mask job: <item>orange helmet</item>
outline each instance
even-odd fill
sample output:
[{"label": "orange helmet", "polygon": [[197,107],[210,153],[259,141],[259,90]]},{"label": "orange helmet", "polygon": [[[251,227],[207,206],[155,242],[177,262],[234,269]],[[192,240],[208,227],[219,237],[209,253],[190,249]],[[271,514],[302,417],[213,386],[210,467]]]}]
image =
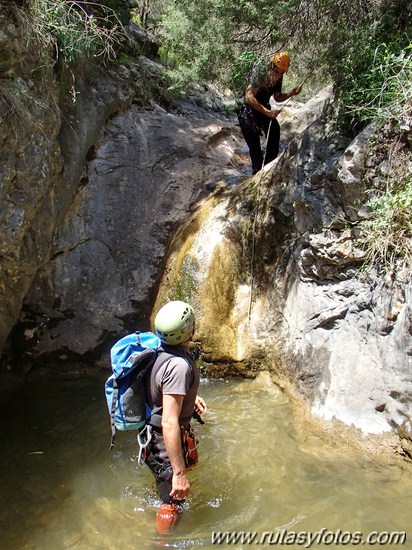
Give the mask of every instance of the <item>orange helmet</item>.
[{"label": "orange helmet", "polygon": [[278,51],[274,56],[272,61],[274,65],[285,72],[287,72],[289,67],[290,62],[290,58],[287,52],[285,51]]}]

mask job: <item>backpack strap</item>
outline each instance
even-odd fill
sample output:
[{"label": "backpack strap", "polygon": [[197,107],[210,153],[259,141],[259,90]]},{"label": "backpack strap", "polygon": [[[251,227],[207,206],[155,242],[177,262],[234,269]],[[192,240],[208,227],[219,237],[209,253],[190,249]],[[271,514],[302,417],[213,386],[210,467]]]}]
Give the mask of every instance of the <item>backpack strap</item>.
[{"label": "backpack strap", "polygon": [[118,386],[116,378],[115,379],[114,377],[113,382],[112,406],[111,409],[110,413],[111,433],[111,441],[109,449],[110,450],[114,449],[115,443],[116,429],[114,420],[116,407],[118,398]]}]

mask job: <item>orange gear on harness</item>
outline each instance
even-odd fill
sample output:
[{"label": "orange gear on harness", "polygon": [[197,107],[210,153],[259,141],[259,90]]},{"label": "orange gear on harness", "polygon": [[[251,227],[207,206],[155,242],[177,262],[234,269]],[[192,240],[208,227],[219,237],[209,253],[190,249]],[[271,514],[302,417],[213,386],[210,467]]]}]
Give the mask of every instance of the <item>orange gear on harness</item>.
[{"label": "orange gear on harness", "polygon": [[192,428],[187,429],[182,430],[182,444],[185,463],[187,469],[194,467],[198,462],[198,454],[197,447],[198,441]]}]

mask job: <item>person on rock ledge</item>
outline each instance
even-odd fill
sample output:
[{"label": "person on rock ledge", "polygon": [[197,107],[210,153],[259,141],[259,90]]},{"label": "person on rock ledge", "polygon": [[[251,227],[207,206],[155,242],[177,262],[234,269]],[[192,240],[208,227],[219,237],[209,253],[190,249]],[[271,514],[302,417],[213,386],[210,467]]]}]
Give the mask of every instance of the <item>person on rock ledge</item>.
[{"label": "person on rock ledge", "polygon": [[162,503],[156,517],[157,532],[163,536],[171,532],[181,515],[181,504],[189,493],[190,485],[186,472],[197,463],[197,442],[190,422],[194,416],[202,424],[199,415],[207,411],[206,403],[197,393],[200,378],[198,369],[190,351],[190,343],[195,330],[195,317],[193,308],[187,303],[178,300],[168,302],[158,311],[154,322],[156,333],[160,339],[164,353],[160,353],[145,381],[145,387],[148,405],[160,412],[152,415],[150,421],[152,436],[144,458],[155,478]]},{"label": "person on rock ledge", "polygon": [[[253,174],[257,173],[263,166],[276,158],[279,152],[280,126],[276,119],[281,110],[271,110],[270,99],[273,95],[275,102],[283,102],[301,92],[302,84],[298,85],[288,94],[282,92],[282,82],[283,74],[289,70],[290,58],[286,51],[278,51],[268,66],[257,65],[253,68],[249,84],[245,92],[244,103],[237,111],[240,128],[248,146],[252,165]],[[260,141],[262,130],[267,138],[265,157],[263,156]]]}]

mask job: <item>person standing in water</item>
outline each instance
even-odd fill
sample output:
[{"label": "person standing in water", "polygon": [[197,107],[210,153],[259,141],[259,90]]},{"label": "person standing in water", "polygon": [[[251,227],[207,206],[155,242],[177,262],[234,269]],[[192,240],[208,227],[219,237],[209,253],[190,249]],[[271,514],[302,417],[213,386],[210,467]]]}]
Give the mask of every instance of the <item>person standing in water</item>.
[{"label": "person standing in water", "polygon": [[154,323],[156,333],[161,341],[162,349],[150,372],[146,375],[145,386],[148,404],[160,412],[152,415],[150,422],[152,438],[146,451],[145,461],[151,470],[157,483],[157,487],[162,503],[156,517],[157,532],[162,535],[170,533],[181,515],[182,503],[189,493],[190,487],[187,471],[197,463],[197,441],[190,423],[194,414],[200,415],[208,410],[203,399],[197,395],[200,377],[199,372],[190,350],[190,345],[195,329],[195,315],[192,306],[179,300],[169,302],[158,311]]}]

